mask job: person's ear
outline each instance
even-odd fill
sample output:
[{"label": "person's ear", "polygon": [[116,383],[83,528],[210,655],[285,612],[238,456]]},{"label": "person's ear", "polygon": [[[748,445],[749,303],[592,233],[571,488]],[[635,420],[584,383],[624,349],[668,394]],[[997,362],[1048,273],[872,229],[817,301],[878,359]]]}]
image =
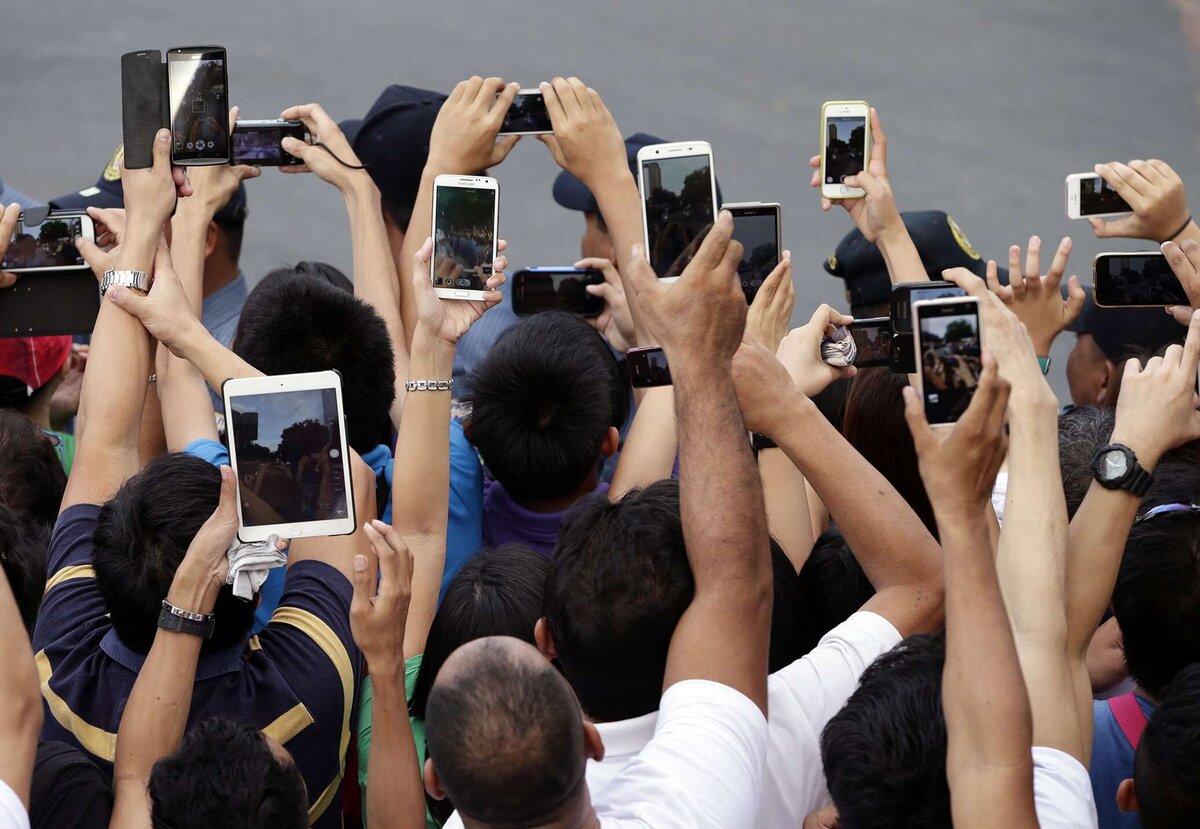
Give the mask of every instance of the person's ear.
[{"label": "person's ear", "polygon": [[1099,369],[1101,373],[1100,384],[1097,390],[1097,406],[1103,408],[1108,404],[1117,388],[1118,373],[1119,367],[1105,357]]},{"label": "person's ear", "polygon": [[534,632],[536,645],[540,653],[549,661],[554,661],[557,657],[555,645],[547,621],[546,617],[541,617],[536,621]]},{"label": "person's ear", "polygon": [[1116,796],[1116,800],[1119,810],[1125,813],[1137,813],[1139,808],[1134,782],[1133,778],[1126,778],[1119,784]]},{"label": "person's ear", "polygon": [[620,445],[620,437],[619,430],[615,427],[610,427],[601,447],[601,457],[611,457],[619,451]]},{"label": "person's ear", "polygon": [[603,760],[605,753],[605,748],[600,733],[594,724],[586,720],[582,720],[582,724],[584,732],[584,746],[586,758],[599,762]]},{"label": "person's ear", "polygon": [[446,799],[446,793],[442,786],[436,771],[432,760],[427,758],[424,765],[423,774],[425,790],[429,796],[436,800],[441,801]]},{"label": "person's ear", "polygon": [[469,443],[473,446],[475,445],[472,439],[472,422],[470,416],[462,418],[460,422],[465,436]]},{"label": "person's ear", "polygon": [[204,255],[206,260],[212,256],[216,249],[218,243],[219,233],[218,227],[215,221],[210,221],[207,229],[205,242]]}]

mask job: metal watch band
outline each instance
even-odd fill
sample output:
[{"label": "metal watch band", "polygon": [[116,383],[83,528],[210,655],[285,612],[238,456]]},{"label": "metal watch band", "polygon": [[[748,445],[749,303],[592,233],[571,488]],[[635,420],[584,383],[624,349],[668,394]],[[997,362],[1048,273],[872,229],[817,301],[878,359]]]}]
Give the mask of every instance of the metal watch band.
[{"label": "metal watch band", "polygon": [[449,391],[453,389],[454,383],[453,379],[441,380],[430,379],[424,380],[409,380],[405,382],[405,389],[408,391]]},{"label": "metal watch band", "polygon": [[101,296],[105,294],[110,287],[118,285],[139,290],[145,292],[149,291],[149,276],[146,272],[138,270],[123,270],[109,269],[104,273],[100,288]]},{"label": "metal watch band", "polygon": [[215,615],[194,613],[173,606],[168,601],[164,599],[158,620],[158,627],[171,631],[194,635],[207,639],[211,637],[215,628]]}]

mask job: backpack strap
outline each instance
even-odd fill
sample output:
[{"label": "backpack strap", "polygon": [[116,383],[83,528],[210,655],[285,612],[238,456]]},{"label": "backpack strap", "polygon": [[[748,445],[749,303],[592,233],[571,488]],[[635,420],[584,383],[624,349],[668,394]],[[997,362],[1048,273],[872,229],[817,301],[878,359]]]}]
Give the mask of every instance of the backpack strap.
[{"label": "backpack strap", "polygon": [[1132,747],[1137,750],[1143,732],[1147,724],[1147,718],[1133,692],[1129,693],[1109,699],[1107,703],[1120,729]]}]

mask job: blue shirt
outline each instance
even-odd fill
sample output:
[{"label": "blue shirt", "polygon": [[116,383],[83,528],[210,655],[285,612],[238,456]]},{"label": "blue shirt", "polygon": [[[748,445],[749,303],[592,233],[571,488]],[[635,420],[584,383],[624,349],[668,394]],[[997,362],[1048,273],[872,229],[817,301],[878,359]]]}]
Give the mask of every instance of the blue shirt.
[{"label": "blue shirt", "polygon": [[247,284],[244,274],[240,271],[235,279],[202,299],[202,323],[215,339],[227,348],[231,347],[248,293]]},{"label": "blue shirt", "polygon": [[[341,825],[340,791],[363,661],[352,639],[348,617],[353,587],[339,571],[321,562],[306,560],[290,565],[279,608],[266,631],[233,648],[200,655],[188,726],[217,714],[237,718],[263,730],[288,748],[305,780],[310,800],[309,816],[312,827],[332,829]],[[93,538],[101,506],[82,503],[68,508],[59,516],[49,548],[47,587],[32,640],[46,709],[41,740],[56,740],[78,747],[90,756],[105,775],[111,777],[118,726],[145,655],[129,649],[116,634],[97,586],[93,564]]]},{"label": "blue shirt", "polygon": [[[1138,814],[1121,812],[1116,803],[1117,789],[1122,781],[1133,777],[1135,750],[1125,736],[1106,701],[1093,701],[1094,733],[1090,773],[1100,829],[1141,829],[1142,825]],[[1136,701],[1148,719],[1152,714],[1156,705],[1135,694]]]}]

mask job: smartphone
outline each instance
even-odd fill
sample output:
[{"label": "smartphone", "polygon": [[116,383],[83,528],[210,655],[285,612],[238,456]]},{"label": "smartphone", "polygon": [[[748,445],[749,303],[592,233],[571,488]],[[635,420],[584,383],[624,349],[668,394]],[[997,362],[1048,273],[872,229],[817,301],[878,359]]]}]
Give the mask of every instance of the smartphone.
[{"label": "smartphone", "polygon": [[676,281],[695,254],[716,217],[717,194],[712,149],[708,142],[694,141],[651,145],[641,148],[638,153],[638,177],[642,198],[644,239],[647,258],[660,279],[670,282]]},{"label": "smartphone", "polygon": [[862,198],[865,194],[864,190],[844,184],[845,179],[864,171],[870,148],[869,105],[864,101],[830,101],[822,105],[821,193],[824,198],[833,199]]},{"label": "smartphone", "polygon": [[853,320],[848,327],[856,345],[857,353],[853,365],[860,368],[885,367],[891,365],[891,349],[893,336],[890,317],[875,317]]},{"label": "smartphone", "polygon": [[604,298],[587,293],[586,286],[603,284],[604,278],[600,270],[567,268],[540,267],[518,271],[514,276],[512,286],[512,310],[520,317],[547,311],[558,310],[577,314],[585,318],[596,318],[604,311]]},{"label": "smartphone", "polygon": [[76,246],[76,242],[81,238],[91,241],[95,241],[95,231],[93,219],[85,214],[48,215],[42,222],[35,223],[23,213],[19,218],[14,234],[0,264],[0,270],[23,273],[73,270],[88,267]]},{"label": "smartphone", "polygon": [[779,263],[782,256],[781,239],[781,209],[778,203],[748,202],[722,205],[722,209],[729,209],[734,219],[733,239],[743,244],[743,254],[738,266],[738,275],[748,304],[752,302],[763,282]]},{"label": "smartphone", "polygon": [[919,369],[916,373],[917,391],[923,401],[926,418],[931,426],[945,426],[955,423],[966,410],[978,385],[981,372],[981,331],[978,299],[972,296],[917,301],[912,305],[914,349],[918,357]]},{"label": "smartphone", "polygon": [[486,281],[492,275],[496,254],[499,193],[497,180],[491,177],[450,175],[436,176],[434,184],[433,226],[434,254],[431,260],[431,278],[439,297],[462,300],[483,300],[487,289]]},{"label": "smartphone", "polygon": [[912,333],[911,307],[915,302],[954,297],[966,296],[965,290],[952,283],[943,281],[902,282],[893,286],[891,298],[891,311],[890,318],[894,334],[908,334]]},{"label": "smartphone", "polygon": [[172,162],[178,165],[193,166],[227,164],[230,160],[226,50],[218,46],[172,48],[167,53],[167,70],[171,130],[173,134]]},{"label": "smartphone", "polygon": [[543,96],[539,89],[521,89],[515,97],[503,121],[499,134],[504,135],[527,135],[552,133],[553,129]]},{"label": "smartphone", "polygon": [[1157,251],[1141,252],[1114,252],[1097,254],[1093,260],[1093,299],[1098,307],[1163,307],[1171,305],[1191,305],[1182,285],[1172,271],[1164,255]]},{"label": "smartphone", "polygon": [[666,356],[662,348],[658,346],[647,346],[630,349],[626,352],[626,356],[631,384],[634,388],[647,388],[673,385]]},{"label": "smartphone", "polygon": [[227,379],[222,388],[229,441],[230,460],[238,481],[239,539],[245,542],[266,540],[271,534],[287,538],[349,534],[355,531],[356,522],[340,375],[335,370],[300,374]]},{"label": "smartphone", "polygon": [[1075,219],[1126,214],[1132,212],[1131,207],[1106,180],[1093,173],[1070,174],[1065,178],[1066,201],[1066,213],[1068,218]]},{"label": "smartphone", "polygon": [[301,121],[276,119],[272,120],[240,120],[236,122],[231,138],[231,163],[261,166],[296,166],[304,162],[282,149],[282,141],[286,136],[308,143],[310,139],[307,129]]}]

